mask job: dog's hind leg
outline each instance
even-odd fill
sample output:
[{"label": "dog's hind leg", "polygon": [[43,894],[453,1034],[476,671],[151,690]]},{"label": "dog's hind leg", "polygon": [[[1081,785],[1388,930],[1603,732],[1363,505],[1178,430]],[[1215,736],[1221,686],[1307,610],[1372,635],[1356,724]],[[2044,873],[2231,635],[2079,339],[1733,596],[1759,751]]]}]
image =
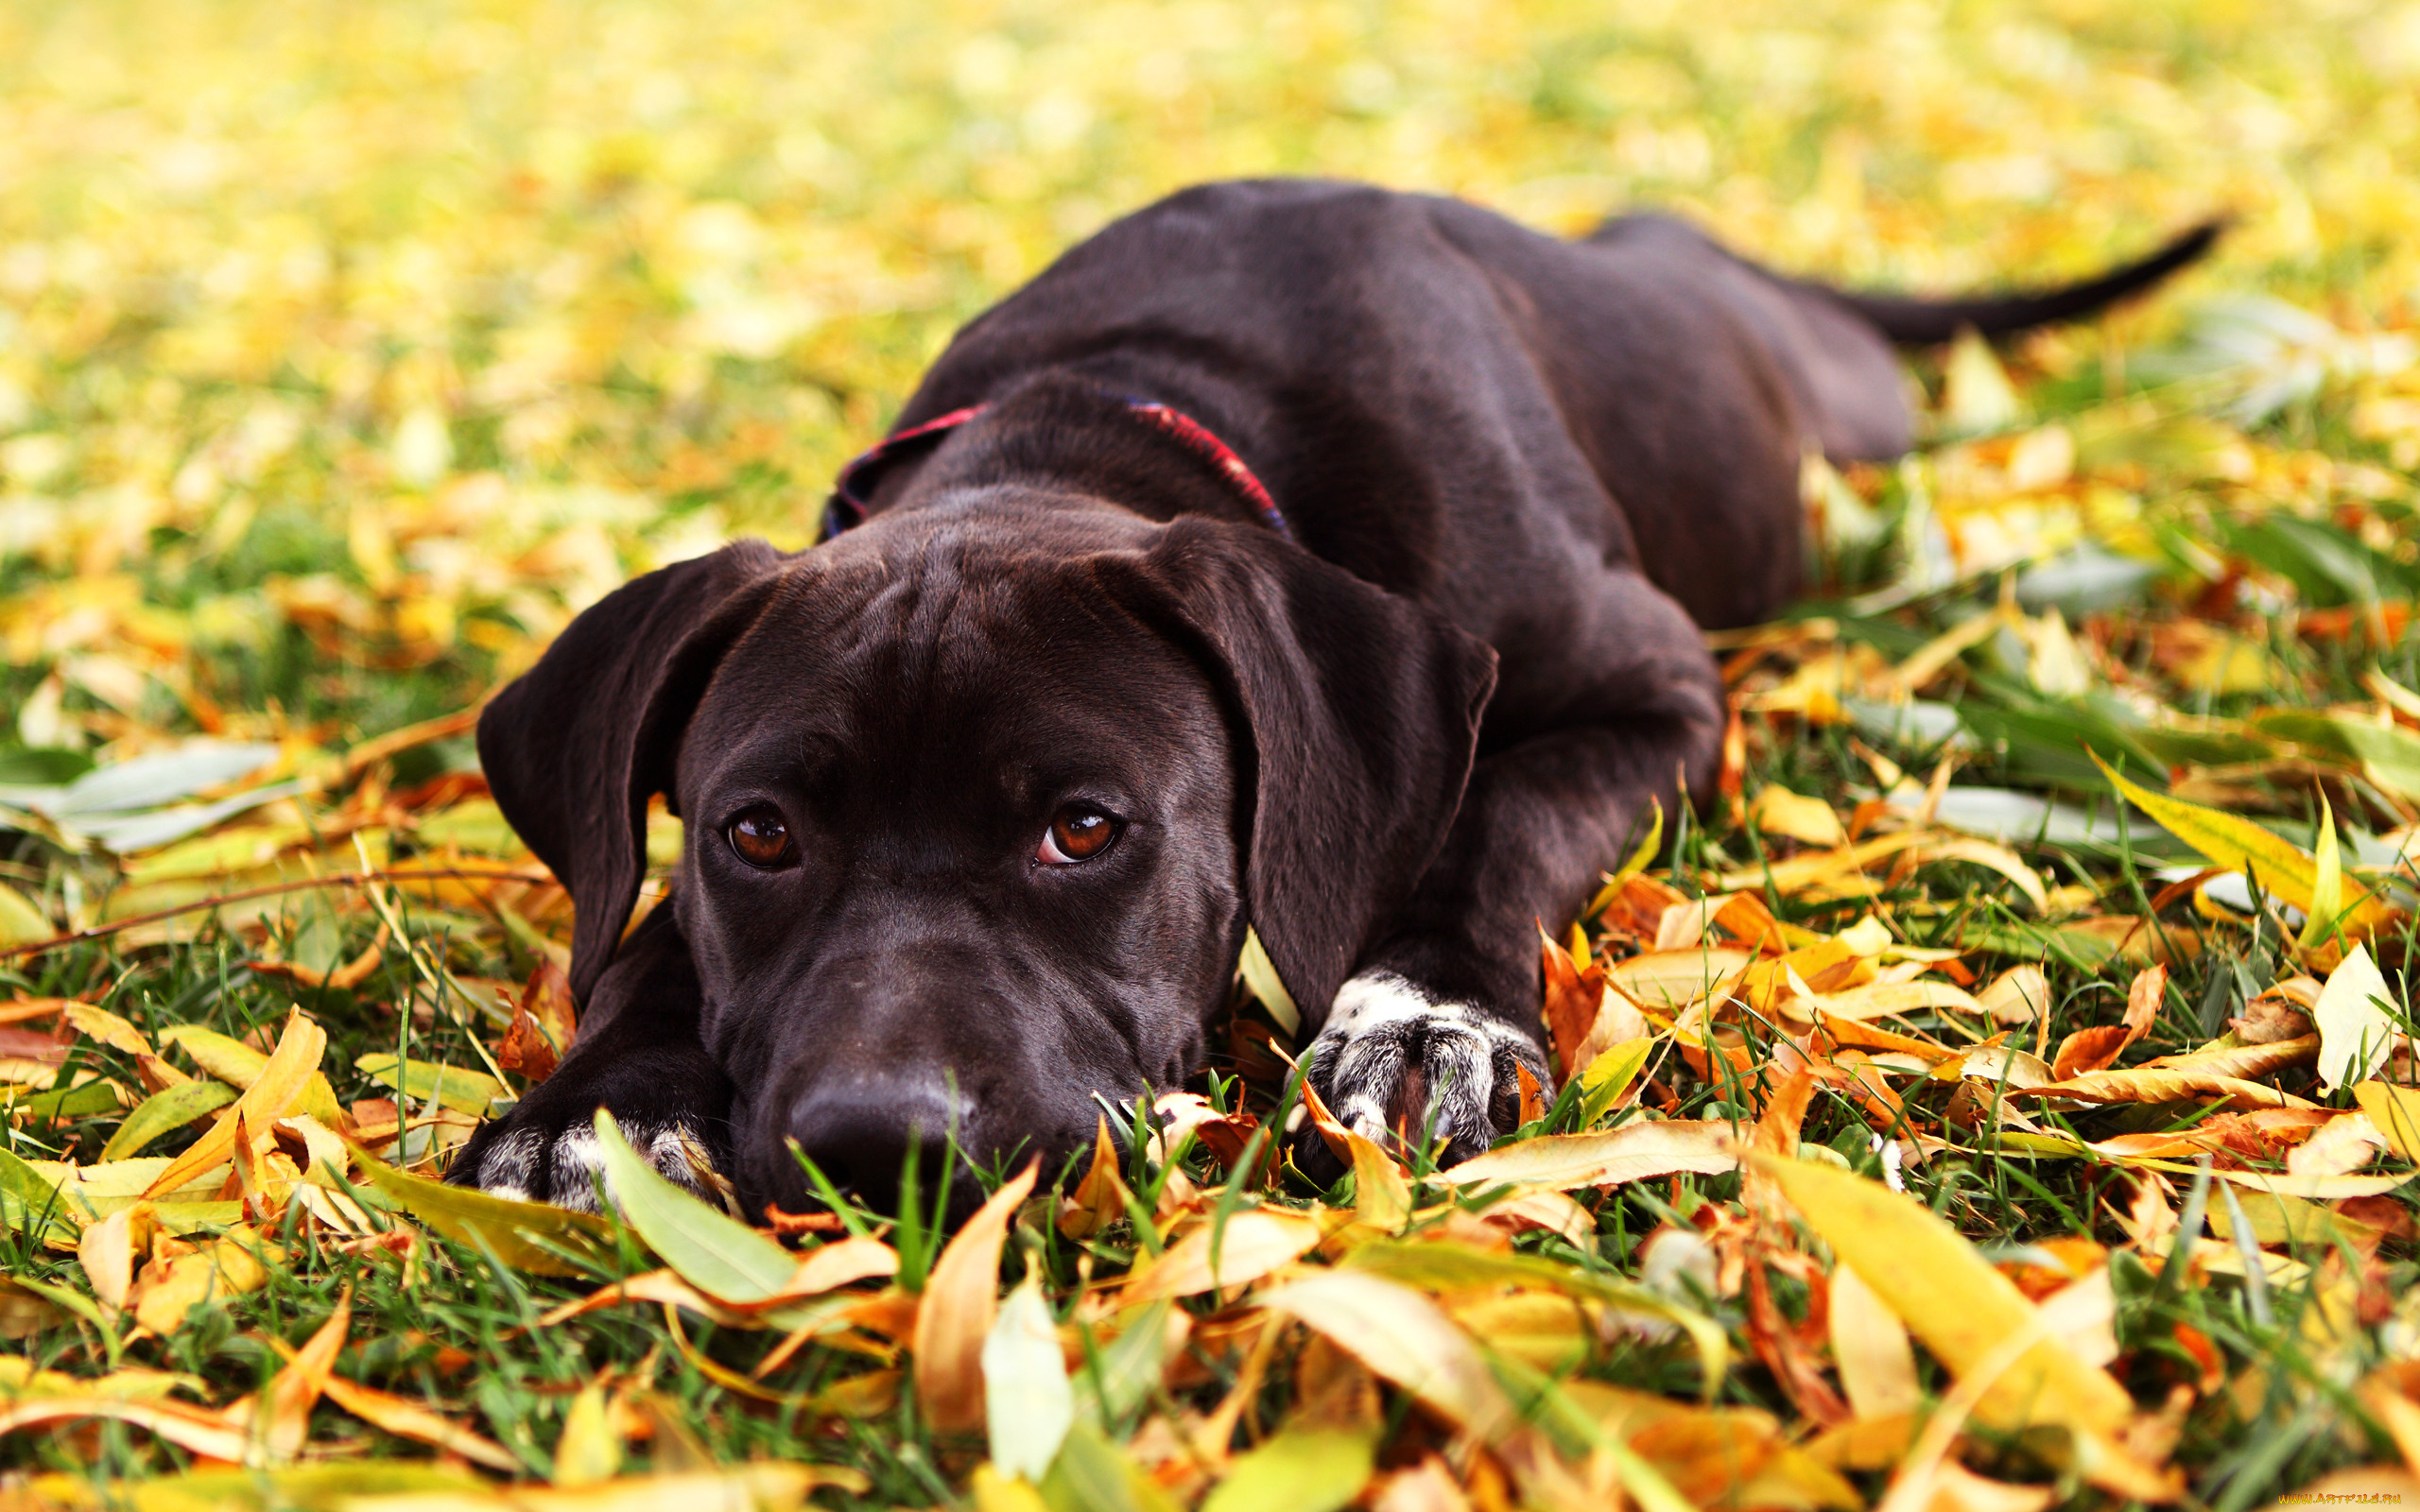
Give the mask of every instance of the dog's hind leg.
[{"label": "dog's hind leg", "polygon": [[1400,1127],[1444,1141],[1446,1160],[1474,1155],[1517,1125],[1518,1065],[1527,1064],[1543,1087],[1554,1084],[1541,1043],[1537,927],[1573,917],[1598,884],[1599,871],[1643,837],[1654,803],[1671,817],[1683,793],[1704,798],[1718,772],[1725,710],[1719,678],[1694,626],[1675,602],[1633,572],[1607,569],[1567,650],[1571,680],[1562,706],[1530,731],[1480,755],[1445,843],[1415,891],[1337,996],[1314,1045],[1316,1083],[1340,1119],[1368,1137],[1383,1138]]},{"label": "dog's hind leg", "polygon": [[657,909],[627,939],[593,991],[576,1042],[550,1077],[530,1090],[508,1114],[482,1126],[458,1153],[447,1179],[502,1195],[596,1211],[601,1156],[594,1123],[597,1108],[607,1109],[630,1143],[662,1173],[702,1195],[722,1196],[727,1188],[731,1084],[700,1041],[700,993],[688,951],[667,904]]}]

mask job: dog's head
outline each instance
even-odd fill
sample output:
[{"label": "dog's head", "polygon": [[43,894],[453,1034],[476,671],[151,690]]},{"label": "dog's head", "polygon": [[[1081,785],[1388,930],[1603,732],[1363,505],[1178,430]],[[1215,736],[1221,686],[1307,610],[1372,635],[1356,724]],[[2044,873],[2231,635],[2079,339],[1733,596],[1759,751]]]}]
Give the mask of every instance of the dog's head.
[{"label": "dog's head", "polygon": [[977,1160],[1066,1153],[1091,1138],[1098,1105],[1173,1084],[1200,1064],[1206,1021],[1222,1005],[1248,922],[1299,1000],[1323,1005],[1433,855],[1459,803],[1494,672],[1493,653],[1426,609],[1374,588],[1257,529],[1189,520],[1165,525],[993,490],[977,508],[885,516],[814,551],[786,557],[751,541],[638,578],[585,612],[481,718],[479,754],[504,815],[574,895],[573,988],[584,1001],[612,958],[640,886],[647,804],[663,792],[686,827],[674,906],[703,991],[703,1041],[738,1089],[731,1132],[741,1190],[753,1201],[800,1205],[805,1185],[787,1141],[872,1199],[888,1199],[911,1142],[932,1152],[949,1130]]}]

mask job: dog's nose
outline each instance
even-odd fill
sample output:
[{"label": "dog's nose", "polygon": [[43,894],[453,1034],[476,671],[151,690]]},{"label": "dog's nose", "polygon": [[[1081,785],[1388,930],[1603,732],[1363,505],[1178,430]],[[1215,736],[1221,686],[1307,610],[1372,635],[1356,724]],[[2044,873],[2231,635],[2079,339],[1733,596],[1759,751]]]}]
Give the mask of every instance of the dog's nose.
[{"label": "dog's nose", "polygon": [[943,1084],[885,1079],[824,1085],[811,1090],[796,1104],[789,1128],[803,1153],[837,1186],[887,1211],[899,1198],[903,1173],[911,1148],[915,1151],[919,1185],[925,1193],[934,1190],[946,1169],[955,1099]]}]

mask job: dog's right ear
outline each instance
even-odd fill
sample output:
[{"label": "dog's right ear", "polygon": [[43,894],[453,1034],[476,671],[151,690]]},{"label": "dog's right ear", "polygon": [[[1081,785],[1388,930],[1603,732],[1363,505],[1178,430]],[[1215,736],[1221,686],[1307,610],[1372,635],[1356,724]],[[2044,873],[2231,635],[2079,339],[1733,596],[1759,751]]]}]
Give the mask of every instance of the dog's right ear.
[{"label": "dog's right ear", "polygon": [[569,890],[576,909],[570,986],[582,1003],[612,958],[637,896],[643,870],[646,809],[651,796],[669,787],[682,733],[720,658],[761,609],[786,558],[761,541],[747,541],[636,578],[579,615],[532,668],[492,699],[477,724],[477,749],[493,795],[506,819]]}]

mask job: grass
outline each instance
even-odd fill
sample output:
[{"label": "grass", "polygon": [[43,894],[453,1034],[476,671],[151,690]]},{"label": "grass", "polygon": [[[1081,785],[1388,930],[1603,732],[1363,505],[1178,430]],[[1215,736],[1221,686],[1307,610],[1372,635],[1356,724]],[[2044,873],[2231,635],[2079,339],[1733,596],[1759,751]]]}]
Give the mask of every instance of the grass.
[{"label": "grass", "polygon": [[[687,6],[29,6],[0,19],[0,785],[56,782],[205,736],[277,747],[247,783],[299,779],[303,790],[123,855],[28,811],[0,841],[0,922],[11,946],[245,889],[358,870],[519,872],[282,892],[6,959],[8,996],[84,999],[161,1048],[177,1024],[271,1044],[297,1007],[328,1031],[323,1067],[345,1108],[395,1094],[357,1064],[379,1052],[484,1074],[504,1026],[488,1009],[562,948],[569,912],[485,806],[458,730],[347,768],[367,740],[468,707],[622,577],[739,532],[804,545],[830,474],[883,425],[951,329],[1117,211],[1204,176],[1315,171],[1463,194],[1562,232],[1641,202],[1677,209],[1778,266],[1868,284],[1940,288],[2081,271],[2220,208],[2238,218],[2213,265],[2100,323],[1910,360],[1931,429],[1917,459],[1833,480],[1811,595],[1776,627],[1722,641],[1743,721],[1736,788],[1675,822],[1652,874],[1685,900],[1741,891],[1813,939],[1879,918],[1900,948],[1954,952],[1977,992],[2012,966],[2041,965],[2052,1007],[2005,1042],[2048,1057],[2072,1031],[2116,1023],[2147,955],[2169,957],[2159,1012],[2124,1064],[2209,1046],[2278,979],[2334,971],[2344,950],[2168,885],[2194,853],[2115,803],[2083,745],[2176,798],[2249,815],[2311,850],[2325,792],[2355,876],[2397,909],[2367,940],[2408,1026],[2410,726],[2370,679],[2420,688],[2411,471],[2420,460],[2410,90],[2420,34],[2392,7],[1752,7],[1722,17],[1558,5],[823,8],[805,18],[712,2]],[[783,1460],[853,1470],[819,1504],[1016,1506],[1025,1487],[972,1475],[995,1444],[932,1426],[896,1316],[879,1313],[749,1382],[780,1334],[629,1306],[538,1327],[546,1310],[653,1263],[632,1233],[552,1279],[383,1211],[356,1245],[289,1202],[262,1208],[284,1260],[147,1338],[26,1288],[94,1294],[85,1263],[11,1207],[0,1323],[31,1366],[86,1383],[126,1366],[184,1373],[179,1399],[220,1408],[273,1384],[349,1290],[354,1318],[336,1373],[442,1411],[541,1480]],[[2293,1139],[2208,1096],[2029,1108],[2033,1144],[1987,1081],[1882,1072],[1891,1100],[1824,1083],[1796,1138],[1875,1181],[1889,1175],[2026,1288],[2106,1266],[2117,1380],[2193,1504],[2239,1509],[2410,1449],[2410,1198],[2326,1197],[2334,1243],[2277,1237],[2261,1284],[2216,1231],[2180,1262],[2142,1239],[2141,1187],[2161,1213],[2225,1211],[2230,1190],[2182,1157],[2118,1158],[2113,1139],[2216,1129],[2220,1169],[2278,1170]],[[1187,1298],[1188,1341],[1156,1363],[1101,1285],[1190,1231],[1261,1207],[1373,1211],[1374,1169],[1322,1190],[1290,1169],[1240,1178],[1201,1143],[1125,1167],[1134,1209],[1080,1239],[1030,1212],[1003,1251],[1003,1288],[1033,1270],[1077,1349],[1080,1428],[1039,1491],[1053,1507],[1186,1503],[1288,1424],[1377,1446],[1377,1476],[1414,1476],[1434,1452],[1477,1505],[1554,1503],[1525,1438],[1459,1445],[1453,1413],[1316,1329],[1276,1324],[1256,1293]],[[1414,1284],[1478,1337],[1554,1459],[1602,1503],[1616,1443],[1700,1504],[1818,1504],[1837,1491],[1808,1470],[1786,1499],[1710,1446],[1833,1452],[1796,1360],[1839,1379],[1820,1305],[1836,1246],[1813,1220],[1765,1227],[1741,1176],[1682,1175],[1586,1191],[1587,1231],[1495,1233],[1559,1277],[1511,1297],[1651,1278],[1654,1304],[1703,1314],[1732,1344],[1716,1407],[1768,1415],[1651,1431],[1587,1382],[1688,1407],[1703,1383],[1691,1345],[1593,1302],[1558,1326],[1478,1310],[1470,1285]],[[1612,1125],[1767,1119],[1805,1030],[1781,999],[1725,1013],[1701,1074],[1667,1031]],[[1821,845],[1750,819],[1775,788],[1892,833],[1945,754],[1956,760],[1943,811],[2048,885],[2039,908],[1989,859],[1879,860],[1860,891],[1788,880]],[[0,1437],[0,1498],[169,1499],[193,1457],[138,1427],[99,1419]],[[29,1099],[101,1081],[144,1097],[138,1057],[89,1035],[18,1089],[7,1145],[20,1160],[95,1162],[127,1108],[49,1118]],[[430,1453],[320,1400],[302,1460],[245,1494],[317,1505]],[[2115,1500],[2053,1436],[1977,1420],[1957,1448],[1966,1469],[2077,1505]],[[1435,1250],[1479,1253],[1490,1193],[1448,1188],[1416,1157],[1402,1176]],[[1288,1093],[1250,1005],[1213,1095],[1266,1120]],[[1859,1504],[1925,1488],[1901,1447],[1826,1462]],[[1907,692],[1892,680],[1935,637],[1989,611],[2004,619]],[[2000,1027],[1946,1008],[1874,1022],[1950,1047]],[[251,963],[336,967],[377,947],[352,988],[305,988]],[[1616,912],[1587,931],[1599,968],[1655,943]],[[2334,1113],[2354,1107],[2297,1064],[2255,1078]],[[1953,1390],[1927,1320],[1910,1318],[1925,1400]],[[1657,1253],[1719,1259],[1705,1288],[1658,1271]],[[1184,1446],[1241,1383],[1220,1452]],[[1524,1135],[1578,1132],[1583,1089]],[[2084,1160],[2042,1149],[2060,1133],[2105,1146]],[[893,1228],[910,1280],[931,1245]]]}]

